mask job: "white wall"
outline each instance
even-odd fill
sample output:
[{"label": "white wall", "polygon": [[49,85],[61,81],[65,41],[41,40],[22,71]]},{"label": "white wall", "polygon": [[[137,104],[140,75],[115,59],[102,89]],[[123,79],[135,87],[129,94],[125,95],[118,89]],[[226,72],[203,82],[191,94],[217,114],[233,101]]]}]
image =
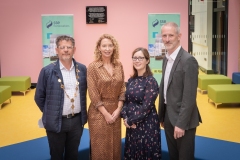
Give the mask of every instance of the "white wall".
[{"label": "white wall", "polygon": [[195,30],[192,34],[193,50],[193,54],[197,60],[200,66],[204,68],[204,69],[211,70],[212,68],[212,57],[211,53],[212,49],[212,2],[193,0],[192,3],[192,15],[195,15]]}]

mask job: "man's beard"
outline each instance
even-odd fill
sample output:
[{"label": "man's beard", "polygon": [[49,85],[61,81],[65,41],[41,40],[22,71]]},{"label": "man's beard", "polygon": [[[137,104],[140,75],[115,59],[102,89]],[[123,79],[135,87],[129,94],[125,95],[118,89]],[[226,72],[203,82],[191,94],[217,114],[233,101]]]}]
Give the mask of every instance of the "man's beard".
[{"label": "man's beard", "polygon": [[72,57],[69,55],[65,56],[63,56],[62,59],[65,60],[70,60]]}]

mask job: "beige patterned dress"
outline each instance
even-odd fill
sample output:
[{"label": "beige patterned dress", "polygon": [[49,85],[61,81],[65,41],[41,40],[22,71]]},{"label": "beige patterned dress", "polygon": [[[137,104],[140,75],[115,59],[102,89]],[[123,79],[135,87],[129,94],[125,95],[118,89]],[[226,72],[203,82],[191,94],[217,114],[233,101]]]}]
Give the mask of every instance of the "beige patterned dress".
[{"label": "beige patterned dress", "polygon": [[104,67],[102,61],[95,61],[90,64],[87,70],[87,76],[88,90],[91,102],[88,111],[88,121],[90,134],[91,152],[91,160],[121,160],[121,121],[120,117],[112,124],[107,124],[105,119],[101,112],[96,108],[103,105],[110,114],[111,114],[117,109],[119,100],[125,100],[125,88],[123,68],[120,62],[113,67],[113,74],[111,75]]}]

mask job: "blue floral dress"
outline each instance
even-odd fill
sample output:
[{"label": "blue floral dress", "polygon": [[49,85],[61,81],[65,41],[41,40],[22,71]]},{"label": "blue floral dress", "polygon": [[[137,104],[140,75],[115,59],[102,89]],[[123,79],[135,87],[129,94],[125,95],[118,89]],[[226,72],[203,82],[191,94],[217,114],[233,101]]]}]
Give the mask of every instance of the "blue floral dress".
[{"label": "blue floral dress", "polygon": [[125,102],[123,108],[121,112],[121,117],[127,120],[128,125],[130,126],[134,124],[137,125],[135,129],[131,128],[127,128],[126,131],[125,143],[124,152],[124,160],[157,160],[161,159],[161,147],[160,128],[160,124],[155,105],[155,101],[158,95],[158,86],[157,82],[153,76],[144,77],[140,76],[138,77],[129,79],[126,87]]}]

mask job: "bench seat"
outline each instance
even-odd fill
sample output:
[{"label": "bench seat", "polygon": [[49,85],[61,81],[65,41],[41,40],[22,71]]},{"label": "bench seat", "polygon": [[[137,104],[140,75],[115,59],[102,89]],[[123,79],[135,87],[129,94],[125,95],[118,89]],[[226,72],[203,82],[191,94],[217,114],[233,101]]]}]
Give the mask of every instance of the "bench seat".
[{"label": "bench seat", "polygon": [[222,75],[217,75],[213,74],[211,75],[198,75],[198,89],[201,93],[206,92],[207,92],[208,86],[208,85],[219,84],[231,84],[232,82],[232,81],[229,77]]},{"label": "bench seat", "polygon": [[224,84],[220,85],[209,85],[208,88],[208,99],[209,103],[211,101],[215,104],[216,108],[219,104],[226,103],[240,103],[240,84]]},{"label": "bench seat", "polygon": [[5,101],[9,100],[11,104],[11,87],[9,86],[0,86],[0,110],[2,106],[2,105]]},{"label": "bench seat", "polygon": [[10,76],[8,77],[1,77],[0,80],[0,85],[3,86],[11,86],[12,93],[13,92],[21,92],[25,95],[26,92],[30,90],[31,84],[31,78],[28,76]]}]

